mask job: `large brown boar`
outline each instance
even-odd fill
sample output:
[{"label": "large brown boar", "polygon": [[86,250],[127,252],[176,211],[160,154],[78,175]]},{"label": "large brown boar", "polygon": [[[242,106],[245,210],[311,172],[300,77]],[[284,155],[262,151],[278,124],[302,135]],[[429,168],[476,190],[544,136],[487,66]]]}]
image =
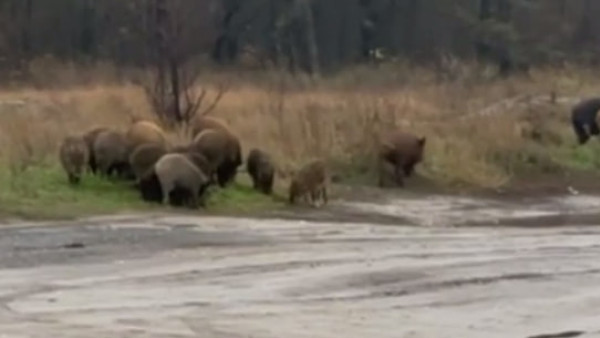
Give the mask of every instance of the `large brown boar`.
[{"label": "large brown boar", "polygon": [[600,111],[600,97],[593,97],[582,100],[571,109],[571,123],[579,144],[582,145],[588,142],[591,136],[596,136],[600,135],[600,127],[598,126],[597,119],[598,111]]},{"label": "large brown boar", "polygon": [[132,151],[136,147],[142,144],[154,143],[166,149],[168,145],[167,139],[164,130],[155,123],[151,121],[145,120],[141,120],[135,122],[130,125],[125,135],[129,143]]},{"label": "large brown boar", "polygon": [[93,150],[98,171],[104,175],[109,176],[116,176],[125,179],[134,179],[134,176],[130,166],[128,156],[130,144],[124,134],[115,130],[106,130],[99,133],[94,143]]},{"label": "large brown boar", "polygon": [[162,145],[155,143],[145,143],[137,146],[129,156],[129,162],[136,179],[139,180],[148,170],[154,166],[154,165],[167,151]]},{"label": "large brown boar", "polygon": [[223,187],[230,183],[234,178],[237,173],[237,169],[242,163],[240,141],[232,135],[219,130],[211,129],[206,129],[195,137],[191,145],[192,150],[205,156],[216,174],[218,184]]},{"label": "large brown boar", "polygon": [[203,193],[210,182],[207,176],[191,161],[189,157],[183,154],[173,153],[168,153],[161,157],[155,165],[140,179],[139,188],[143,199],[147,201],[173,205],[176,206],[186,205],[191,208],[197,208],[200,203],[200,194]]},{"label": "large brown boar", "polygon": [[395,180],[398,186],[404,186],[404,177],[410,177],[416,165],[422,161],[424,149],[426,142],[426,137],[418,137],[409,133],[401,131],[394,131],[383,136],[379,145],[378,161],[379,163],[379,185],[383,187],[384,183],[385,173],[384,166],[387,164],[393,165]]},{"label": "large brown boar", "polygon": [[210,129],[221,131],[225,132],[225,133],[233,135],[231,130],[225,121],[214,117],[204,116],[195,116],[190,122],[191,134],[193,139],[200,133],[205,130]]},{"label": "large brown boar", "polygon": [[216,183],[215,172],[216,168],[214,164],[209,161],[202,153],[195,151],[193,145],[178,145],[170,149],[169,153],[177,153],[186,155],[201,171],[207,175],[212,183]]}]

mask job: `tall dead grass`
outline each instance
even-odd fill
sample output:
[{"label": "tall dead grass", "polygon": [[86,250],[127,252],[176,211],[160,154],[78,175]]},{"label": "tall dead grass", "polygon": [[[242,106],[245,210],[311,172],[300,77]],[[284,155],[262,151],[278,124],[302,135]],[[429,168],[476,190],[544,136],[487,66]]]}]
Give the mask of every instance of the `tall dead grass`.
[{"label": "tall dead grass", "polygon": [[[546,103],[523,107],[509,107],[489,115],[479,116],[478,112],[497,102],[517,95],[550,96],[551,92],[570,97],[584,97],[597,92],[600,87],[590,72],[575,69],[535,70],[530,78],[513,78],[502,80],[481,79],[480,70],[463,66],[445,71],[450,75],[443,78],[426,69],[391,68],[349,71],[321,82],[294,86],[291,79],[275,74],[264,76],[259,84],[246,77],[241,77],[211,114],[226,120],[242,139],[245,153],[255,146],[272,152],[283,172],[288,172],[310,157],[322,157],[337,163],[351,163],[367,170],[375,165],[373,157],[377,136],[381,131],[394,127],[400,127],[428,138],[425,160],[418,170],[422,175],[438,181],[492,187],[504,184],[517,172],[523,163],[551,162],[548,147],[568,147],[573,144],[568,129],[568,106]],[[0,92],[0,160],[17,173],[28,166],[55,160],[58,144],[67,133],[83,132],[98,125],[104,125],[124,128],[133,116],[152,118],[150,107],[141,88],[131,84],[108,84],[103,80],[101,84],[59,89],[13,89]],[[544,143],[531,135],[532,131],[554,136],[552,143]],[[179,132],[170,132],[174,143],[184,142],[184,136]]]}]

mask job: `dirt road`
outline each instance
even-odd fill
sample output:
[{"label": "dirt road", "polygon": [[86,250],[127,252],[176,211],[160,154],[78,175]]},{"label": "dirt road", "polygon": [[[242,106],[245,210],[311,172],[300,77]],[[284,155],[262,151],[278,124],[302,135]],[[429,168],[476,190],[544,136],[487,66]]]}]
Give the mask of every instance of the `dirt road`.
[{"label": "dirt road", "polygon": [[[321,222],[284,219],[246,219],[168,216],[128,216],[92,219],[71,224],[11,224],[0,229],[0,337],[228,337],[285,338],[374,337],[489,337],[600,337],[600,228],[588,226],[596,221],[600,199],[580,196],[530,201],[526,204],[479,200],[438,198],[390,201],[386,204],[344,203],[308,215],[310,219],[327,219]],[[547,223],[573,222],[568,227],[541,227]],[[528,227],[504,227],[503,222]],[[347,222],[351,217],[361,223]]]}]

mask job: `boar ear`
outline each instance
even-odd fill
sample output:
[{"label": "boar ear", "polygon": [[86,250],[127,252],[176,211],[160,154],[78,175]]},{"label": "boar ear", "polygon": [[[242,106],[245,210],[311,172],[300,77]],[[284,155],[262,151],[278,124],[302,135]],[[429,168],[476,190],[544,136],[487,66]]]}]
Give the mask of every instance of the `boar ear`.
[{"label": "boar ear", "polygon": [[426,137],[424,135],[422,138],[421,136],[418,140],[418,144],[422,147],[425,145],[426,141]]}]

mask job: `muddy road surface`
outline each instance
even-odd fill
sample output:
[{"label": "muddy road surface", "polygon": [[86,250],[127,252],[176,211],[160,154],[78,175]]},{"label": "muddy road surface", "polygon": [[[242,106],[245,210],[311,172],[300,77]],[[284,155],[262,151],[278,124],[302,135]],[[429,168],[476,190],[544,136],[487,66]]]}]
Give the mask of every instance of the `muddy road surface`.
[{"label": "muddy road surface", "polygon": [[578,196],[520,202],[507,202],[438,197],[374,203],[333,203],[328,209],[304,213],[308,221],[282,213],[275,218],[254,219],[160,215],[136,215],[91,219],[69,223],[5,224],[0,230],[0,337],[74,337],[190,337],[317,338],[416,337],[505,338],[600,337],[600,228],[594,227],[600,207],[600,198]]}]

